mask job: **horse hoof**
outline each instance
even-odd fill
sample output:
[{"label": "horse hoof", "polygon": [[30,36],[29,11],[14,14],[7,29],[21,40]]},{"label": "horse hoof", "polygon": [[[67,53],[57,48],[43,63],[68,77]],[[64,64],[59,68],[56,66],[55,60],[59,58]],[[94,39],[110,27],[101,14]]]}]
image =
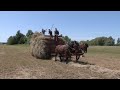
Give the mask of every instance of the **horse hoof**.
[{"label": "horse hoof", "polygon": [[75,61],[75,63],[78,63],[78,61]]},{"label": "horse hoof", "polygon": [[68,64],[68,62],[65,63]]}]

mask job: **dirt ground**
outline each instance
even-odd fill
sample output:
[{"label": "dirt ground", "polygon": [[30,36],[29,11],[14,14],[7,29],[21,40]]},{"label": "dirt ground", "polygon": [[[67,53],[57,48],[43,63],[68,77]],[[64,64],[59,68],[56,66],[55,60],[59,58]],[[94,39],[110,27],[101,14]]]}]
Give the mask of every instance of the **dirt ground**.
[{"label": "dirt ground", "polygon": [[63,63],[65,62],[60,62],[59,59],[55,63],[54,58],[54,57],[50,60],[46,60],[36,59],[36,58],[31,56],[30,51],[28,46],[14,46],[0,45],[0,79],[119,79],[120,77],[120,59],[118,53],[112,56],[111,54],[107,53],[93,53],[92,48],[88,49],[88,53],[84,55],[86,56],[85,57],[81,57],[78,63],[73,62],[75,61],[74,56],[72,59],[68,64]]}]

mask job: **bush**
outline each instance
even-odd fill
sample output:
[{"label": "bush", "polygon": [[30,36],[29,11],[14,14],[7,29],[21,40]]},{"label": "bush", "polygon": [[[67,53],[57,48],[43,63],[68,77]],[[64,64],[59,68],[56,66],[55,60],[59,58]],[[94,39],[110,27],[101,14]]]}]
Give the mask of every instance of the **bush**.
[{"label": "bush", "polygon": [[21,37],[19,41],[19,44],[25,44],[27,42],[27,38],[24,36],[25,37]]},{"label": "bush", "polygon": [[17,40],[15,36],[10,36],[7,41],[8,46],[9,45],[12,45],[17,44]]}]

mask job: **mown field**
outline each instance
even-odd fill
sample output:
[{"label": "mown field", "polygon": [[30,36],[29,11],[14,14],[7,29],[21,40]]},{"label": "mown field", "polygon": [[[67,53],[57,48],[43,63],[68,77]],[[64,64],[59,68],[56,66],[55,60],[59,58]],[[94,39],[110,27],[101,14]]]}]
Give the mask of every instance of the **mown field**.
[{"label": "mown field", "polygon": [[88,53],[84,55],[86,56],[80,58],[79,63],[71,62],[74,61],[75,61],[73,56],[72,61],[67,64],[66,65],[63,61],[62,63],[58,61],[56,61],[55,63],[54,58],[51,60],[45,60],[37,59],[31,56],[30,52],[29,48],[30,49],[29,45],[12,45],[14,46],[6,45],[0,45],[0,78],[3,79],[112,79],[119,79],[120,77],[120,47],[118,46],[90,46],[88,49]]}]

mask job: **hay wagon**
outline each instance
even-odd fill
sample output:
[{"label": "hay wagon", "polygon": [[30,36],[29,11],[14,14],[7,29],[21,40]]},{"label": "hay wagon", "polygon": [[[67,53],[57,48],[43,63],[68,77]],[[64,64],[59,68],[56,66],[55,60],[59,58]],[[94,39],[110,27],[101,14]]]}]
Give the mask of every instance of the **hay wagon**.
[{"label": "hay wagon", "polygon": [[[62,37],[62,35],[55,37],[54,35],[52,38],[48,35],[44,35],[41,33],[37,32],[33,34],[32,37],[30,44],[31,48],[31,52],[32,56],[33,56],[40,59],[49,59],[53,56],[55,56],[55,49],[56,45],[64,45],[65,43],[65,42]],[[76,53],[78,54],[73,54],[70,56],[76,56],[76,60],[77,60],[81,57],[79,56],[84,54],[82,53]],[[64,55],[60,56],[63,57],[64,57]]]},{"label": "hay wagon", "polygon": [[[55,45],[53,48],[53,50],[51,50],[51,56],[55,56],[55,47],[56,47],[56,45],[64,45],[65,44],[65,41],[61,37],[62,37],[62,35],[56,37],[54,36],[55,39],[54,39],[54,43],[53,44]],[[76,56],[76,61],[78,61],[81,55],[83,55],[84,53],[76,53],[76,54],[75,53],[71,53],[71,56]],[[59,56],[60,60],[66,56],[63,54],[62,56]],[[61,57],[63,57],[61,58]],[[52,49],[52,48],[51,49]],[[71,58],[71,57],[70,57]]]}]

